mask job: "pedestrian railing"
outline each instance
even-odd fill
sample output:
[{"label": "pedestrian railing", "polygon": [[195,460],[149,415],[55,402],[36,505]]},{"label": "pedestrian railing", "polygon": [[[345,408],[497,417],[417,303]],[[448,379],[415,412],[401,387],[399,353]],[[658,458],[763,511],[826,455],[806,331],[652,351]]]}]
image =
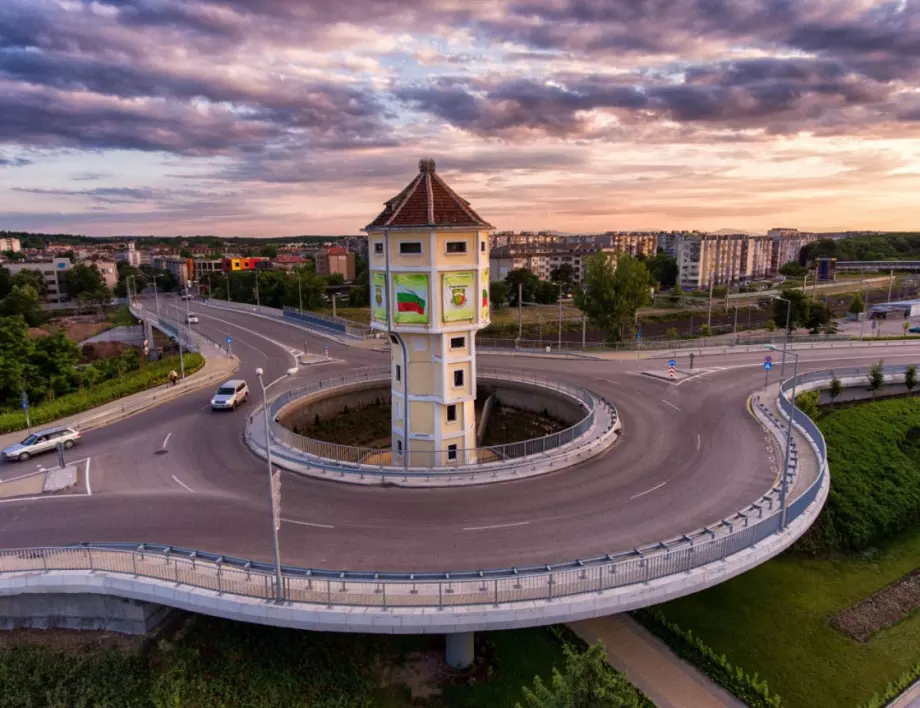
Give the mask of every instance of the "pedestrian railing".
[{"label": "pedestrian railing", "polygon": [[[586,415],[580,421],[560,431],[533,439],[500,445],[427,451],[413,450],[410,442],[407,464],[403,464],[402,453],[386,448],[356,447],[319,440],[299,434],[285,427],[276,419],[282,409],[293,401],[325,391],[365,382],[389,383],[390,370],[374,370],[312,383],[283,393],[270,404],[271,434],[276,441],[314,458],[316,462],[331,467],[343,464],[368,466],[379,474],[387,472],[403,473],[407,470],[422,469],[427,476],[438,473],[455,474],[461,467],[465,473],[471,472],[470,467],[480,467],[538,455],[544,455],[569,444],[580,438],[594,426],[598,403],[594,395],[583,388],[535,373],[479,368],[478,373],[484,379],[521,382],[560,392],[578,401],[584,409]],[[605,401],[600,401],[608,415],[606,430],[616,424],[616,409]]]},{"label": "pedestrian railing", "polygon": [[[104,571],[131,577],[154,579],[218,592],[268,600],[279,596],[284,602],[332,607],[343,606],[378,608],[454,608],[549,600],[644,584],[719,561],[758,544],[783,530],[777,484],[767,494],[729,517],[691,532],[630,550],[571,560],[563,563],[480,570],[405,573],[338,570],[283,566],[279,589],[272,564],[172,546],[124,543],[90,543],[73,546],[25,548],[0,551],[0,573],[70,571]],[[826,446],[818,428],[789,402],[784,394],[793,388],[791,380],[783,383],[780,405],[795,416],[795,422],[812,440],[818,453],[818,473],[813,483],[787,506],[787,524],[802,516],[816,499],[827,480]],[[801,374],[798,383],[831,377],[828,372]],[[772,424],[782,428],[784,423],[772,417]],[[757,406],[761,418],[768,410]]]}]

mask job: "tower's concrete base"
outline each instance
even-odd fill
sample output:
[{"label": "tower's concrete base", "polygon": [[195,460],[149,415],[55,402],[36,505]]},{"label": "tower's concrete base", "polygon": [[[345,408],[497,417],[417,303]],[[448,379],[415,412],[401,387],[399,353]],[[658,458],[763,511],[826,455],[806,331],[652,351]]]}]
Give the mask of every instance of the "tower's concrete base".
[{"label": "tower's concrete base", "polygon": [[446,660],[449,666],[459,669],[468,667],[472,665],[475,659],[474,644],[474,632],[445,634],[446,644]]}]

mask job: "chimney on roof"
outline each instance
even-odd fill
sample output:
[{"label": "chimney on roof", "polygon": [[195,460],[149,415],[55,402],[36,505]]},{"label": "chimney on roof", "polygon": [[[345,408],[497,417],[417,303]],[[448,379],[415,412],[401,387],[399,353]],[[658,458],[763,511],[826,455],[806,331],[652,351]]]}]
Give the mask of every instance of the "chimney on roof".
[{"label": "chimney on roof", "polygon": [[419,160],[419,169],[420,173],[435,173],[436,167],[435,160],[430,158],[424,158]]}]

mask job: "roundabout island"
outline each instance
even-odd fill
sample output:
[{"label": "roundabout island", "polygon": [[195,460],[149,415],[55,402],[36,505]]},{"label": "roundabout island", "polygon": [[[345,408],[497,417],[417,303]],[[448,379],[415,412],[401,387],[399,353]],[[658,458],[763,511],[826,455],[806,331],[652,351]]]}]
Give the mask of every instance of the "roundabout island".
[{"label": "roundabout island", "polygon": [[[791,403],[775,381],[764,391],[760,353],[731,353],[711,359],[676,383],[645,375],[673,355],[658,360],[518,358],[477,351],[475,332],[488,322],[488,225],[440,179],[431,160],[421,162],[419,173],[368,227],[374,325],[385,336],[386,350],[376,352],[359,342],[326,340],[333,359],[283,376],[318,336],[281,313],[216,303],[201,308],[199,333],[214,342],[232,336],[241,379],[265,369],[269,436],[264,435],[266,411],[253,399],[236,414],[209,414],[207,391],[197,392],[85,434],[79,452],[87,458],[87,485],[68,496],[2,501],[0,527],[7,550],[0,553],[0,594],[12,597],[111,597],[129,599],[138,612],[131,627],[141,627],[164,606],[255,622],[329,631],[445,633],[452,664],[468,662],[473,631],[546,624],[626,611],[704,589],[763,562],[793,543],[817,517],[830,484],[821,436],[804,416],[796,415],[789,476],[778,475]],[[326,442],[310,435],[315,422],[372,401],[389,404],[389,448]],[[554,418],[561,429],[514,442],[482,444],[487,401]],[[280,512],[273,521],[265,458],[271,450],[273,468],[281,468]],[[825,370],[844,355],[817,350],[802,355],[802,369]],[[271,531],[278,534],[280,569],[274,563]],[[878,354],[853,349],[846,357],[867,360]],[[177,318],[185,307],[169,301],[164,307]]]}]

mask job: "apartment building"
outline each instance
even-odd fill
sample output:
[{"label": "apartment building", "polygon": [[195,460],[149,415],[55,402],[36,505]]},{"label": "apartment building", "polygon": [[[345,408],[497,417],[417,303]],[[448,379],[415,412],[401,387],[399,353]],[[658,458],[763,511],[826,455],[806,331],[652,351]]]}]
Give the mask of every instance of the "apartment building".
[{"label": "apartment building", "polygon": [[355,254],[348,251],[344,248],[340,246],[332,246],[317,254],[315,258],[316,266],[316,271],[318,275],[328,276],[336,273],[341,274],[346,281],[354,280],[355,276]]},{"label": "apartment building", "polygon": [[19,238],[9,237],[0,237],[0,252],[4,251],[19,252],[21,251],[21,244]]},{"label": "apartment building", "polygon": [[12,275],[24,270],[38,271],[42,274],[46,287],[45,302],[56,303],[65,302],[70,299],[66,289],[66,273],[71,267],[71,261],[67,258],[57,257],[50,260],[36,261],[14,262],[7,263],[4,267],[8,269]]},{"label": "apartment building", "polygon": [[152,264],[155,269],[164,270],[170,272],[176,279],[181,289],[187,289],[190,281],[190,261],[193,259],[187,259],[175,256],[157,256],[152,259]]},{"label": "apartment building", "polygon": [[[755,268],[755,260],[763,257],[764,248],[757,243],[757,238],[747,234],[710,234],[694,233],[681,236],[676,243],[676,256],[679,272],[679,278],[682,288],[691,290],[708,288],[712,285],[726,285],[753,279]],[[761,261],[757,261],[758,267],[762,267]]]},{"label": "apartment building", "polygon": [[79,260],[78,263],[88,265],[96,268],[102,276],[105,286],[110,289],[114,288],[118,281],[117,264],[115,259],[105,255],[97,254],[93,254],[85,258]]},{"label": "apartment building", "polygon": [[590,243],[566,243],[554,242],[546,244],[534,243],[525,245],[503,246],[490,250],[490,279],[495,280],[503,280],[511,270],[525,268],[530,270],[543,280],[550,280],[552,271],[564,265],[571,265],[573,272],[573,280],[579,284],[583,278],[586,258],[599,252],[608,253],[611,258],[616,256],[618,250],[611,248],[602,248]]},{"label": "apartment building", "polygon": [[820,235],[813,233],[800,232],[796,229],[779,227],[768,230],[767,236],[772,239],[771,270],[775,273],[786,263],[793,261],[798,261],[800,252],[803,247],[817,240]]}]

